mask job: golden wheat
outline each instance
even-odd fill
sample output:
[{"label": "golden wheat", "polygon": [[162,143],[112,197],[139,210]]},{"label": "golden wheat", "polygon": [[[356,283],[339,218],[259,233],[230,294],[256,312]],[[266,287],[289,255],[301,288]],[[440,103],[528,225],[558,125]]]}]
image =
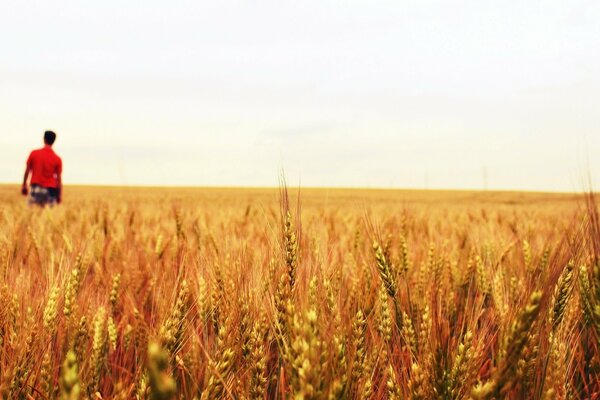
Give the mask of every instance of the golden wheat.
[{"label": "golden wheat", "polygon": [[175,399],[443,399],[584,399],[600,397],[600,231],[594,205],[584,210],[575,196],[542,194],[305,190],[299,198],[303,207],[268,189],[113,189],[73,188],[72,202],[48,211],[23,207],[19,199],[0,186],[0,395],[2,399]]}]

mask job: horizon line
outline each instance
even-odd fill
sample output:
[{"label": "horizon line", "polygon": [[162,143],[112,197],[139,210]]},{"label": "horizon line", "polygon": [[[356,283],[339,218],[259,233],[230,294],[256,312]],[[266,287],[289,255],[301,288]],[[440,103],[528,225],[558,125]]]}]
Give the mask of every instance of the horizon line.
[{"label": "horizon line", "polygon": [[[287,185],[288,189],[329,190],[362,190],[385,191],[438,192],[463,192],[494,193],[524,193],[547,194],[572,195],[581,195],[597,191],[589,190],[569,191],[561,190],[519,189],[502,188],[500,189],[488,188],[484,189],[480,188],[463,188],[441,187],[424,188],[410,187],[387,187],[377,186],[373,187],[357,186],[324,186],[320,185],[308,186]],[[278,189],[282,185],[174,185],[132,184],[77,183],[71,183],[62,186],[67,187],[114,188],[151,189],[267,189]],[[13,182],[0,182],[0,186],[14,186],[18,187],[22,184]]]}]

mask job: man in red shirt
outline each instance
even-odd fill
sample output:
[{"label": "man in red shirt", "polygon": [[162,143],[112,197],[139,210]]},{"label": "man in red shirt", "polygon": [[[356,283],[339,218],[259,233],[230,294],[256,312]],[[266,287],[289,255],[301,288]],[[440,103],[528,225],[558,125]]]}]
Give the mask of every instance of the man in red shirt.
[{"label": "man in red shirt", "polygon": [[35,204],[40,206],[51,205],[61,202],[61,195],[62,183],[61,179],[62,169],[62,159],[53,151],[52,147],[56,138],[56,133],[47,130],[44,134],[44,139],[45,147],[31,152],[28,159],[21,192],[25,197],[28,193],[27,181],[31,173],[29,205],[30,204]]}]

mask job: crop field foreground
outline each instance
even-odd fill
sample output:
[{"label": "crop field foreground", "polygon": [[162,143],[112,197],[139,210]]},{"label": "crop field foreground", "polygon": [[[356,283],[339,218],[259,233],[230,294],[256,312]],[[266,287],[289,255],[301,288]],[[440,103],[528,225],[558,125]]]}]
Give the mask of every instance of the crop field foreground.
[{"label": "crop field foreground", "polygon": [[600,225],[593,196],[534,193],[314,189],[154,188],[66,187],[63,205],[50,209],[28,208],[15,186],[0,186],[0,399],[485,399],[600,399]]}]

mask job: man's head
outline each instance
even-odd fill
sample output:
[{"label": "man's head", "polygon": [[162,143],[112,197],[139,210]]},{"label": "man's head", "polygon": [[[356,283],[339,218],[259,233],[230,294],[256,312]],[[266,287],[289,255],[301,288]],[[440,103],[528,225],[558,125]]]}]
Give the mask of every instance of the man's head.
[{"label": "man's head", "polygon": [[56,134],[52,131],[45,131],[44,136],[44,143],[51,146],[55,142],[56,138]]}]

